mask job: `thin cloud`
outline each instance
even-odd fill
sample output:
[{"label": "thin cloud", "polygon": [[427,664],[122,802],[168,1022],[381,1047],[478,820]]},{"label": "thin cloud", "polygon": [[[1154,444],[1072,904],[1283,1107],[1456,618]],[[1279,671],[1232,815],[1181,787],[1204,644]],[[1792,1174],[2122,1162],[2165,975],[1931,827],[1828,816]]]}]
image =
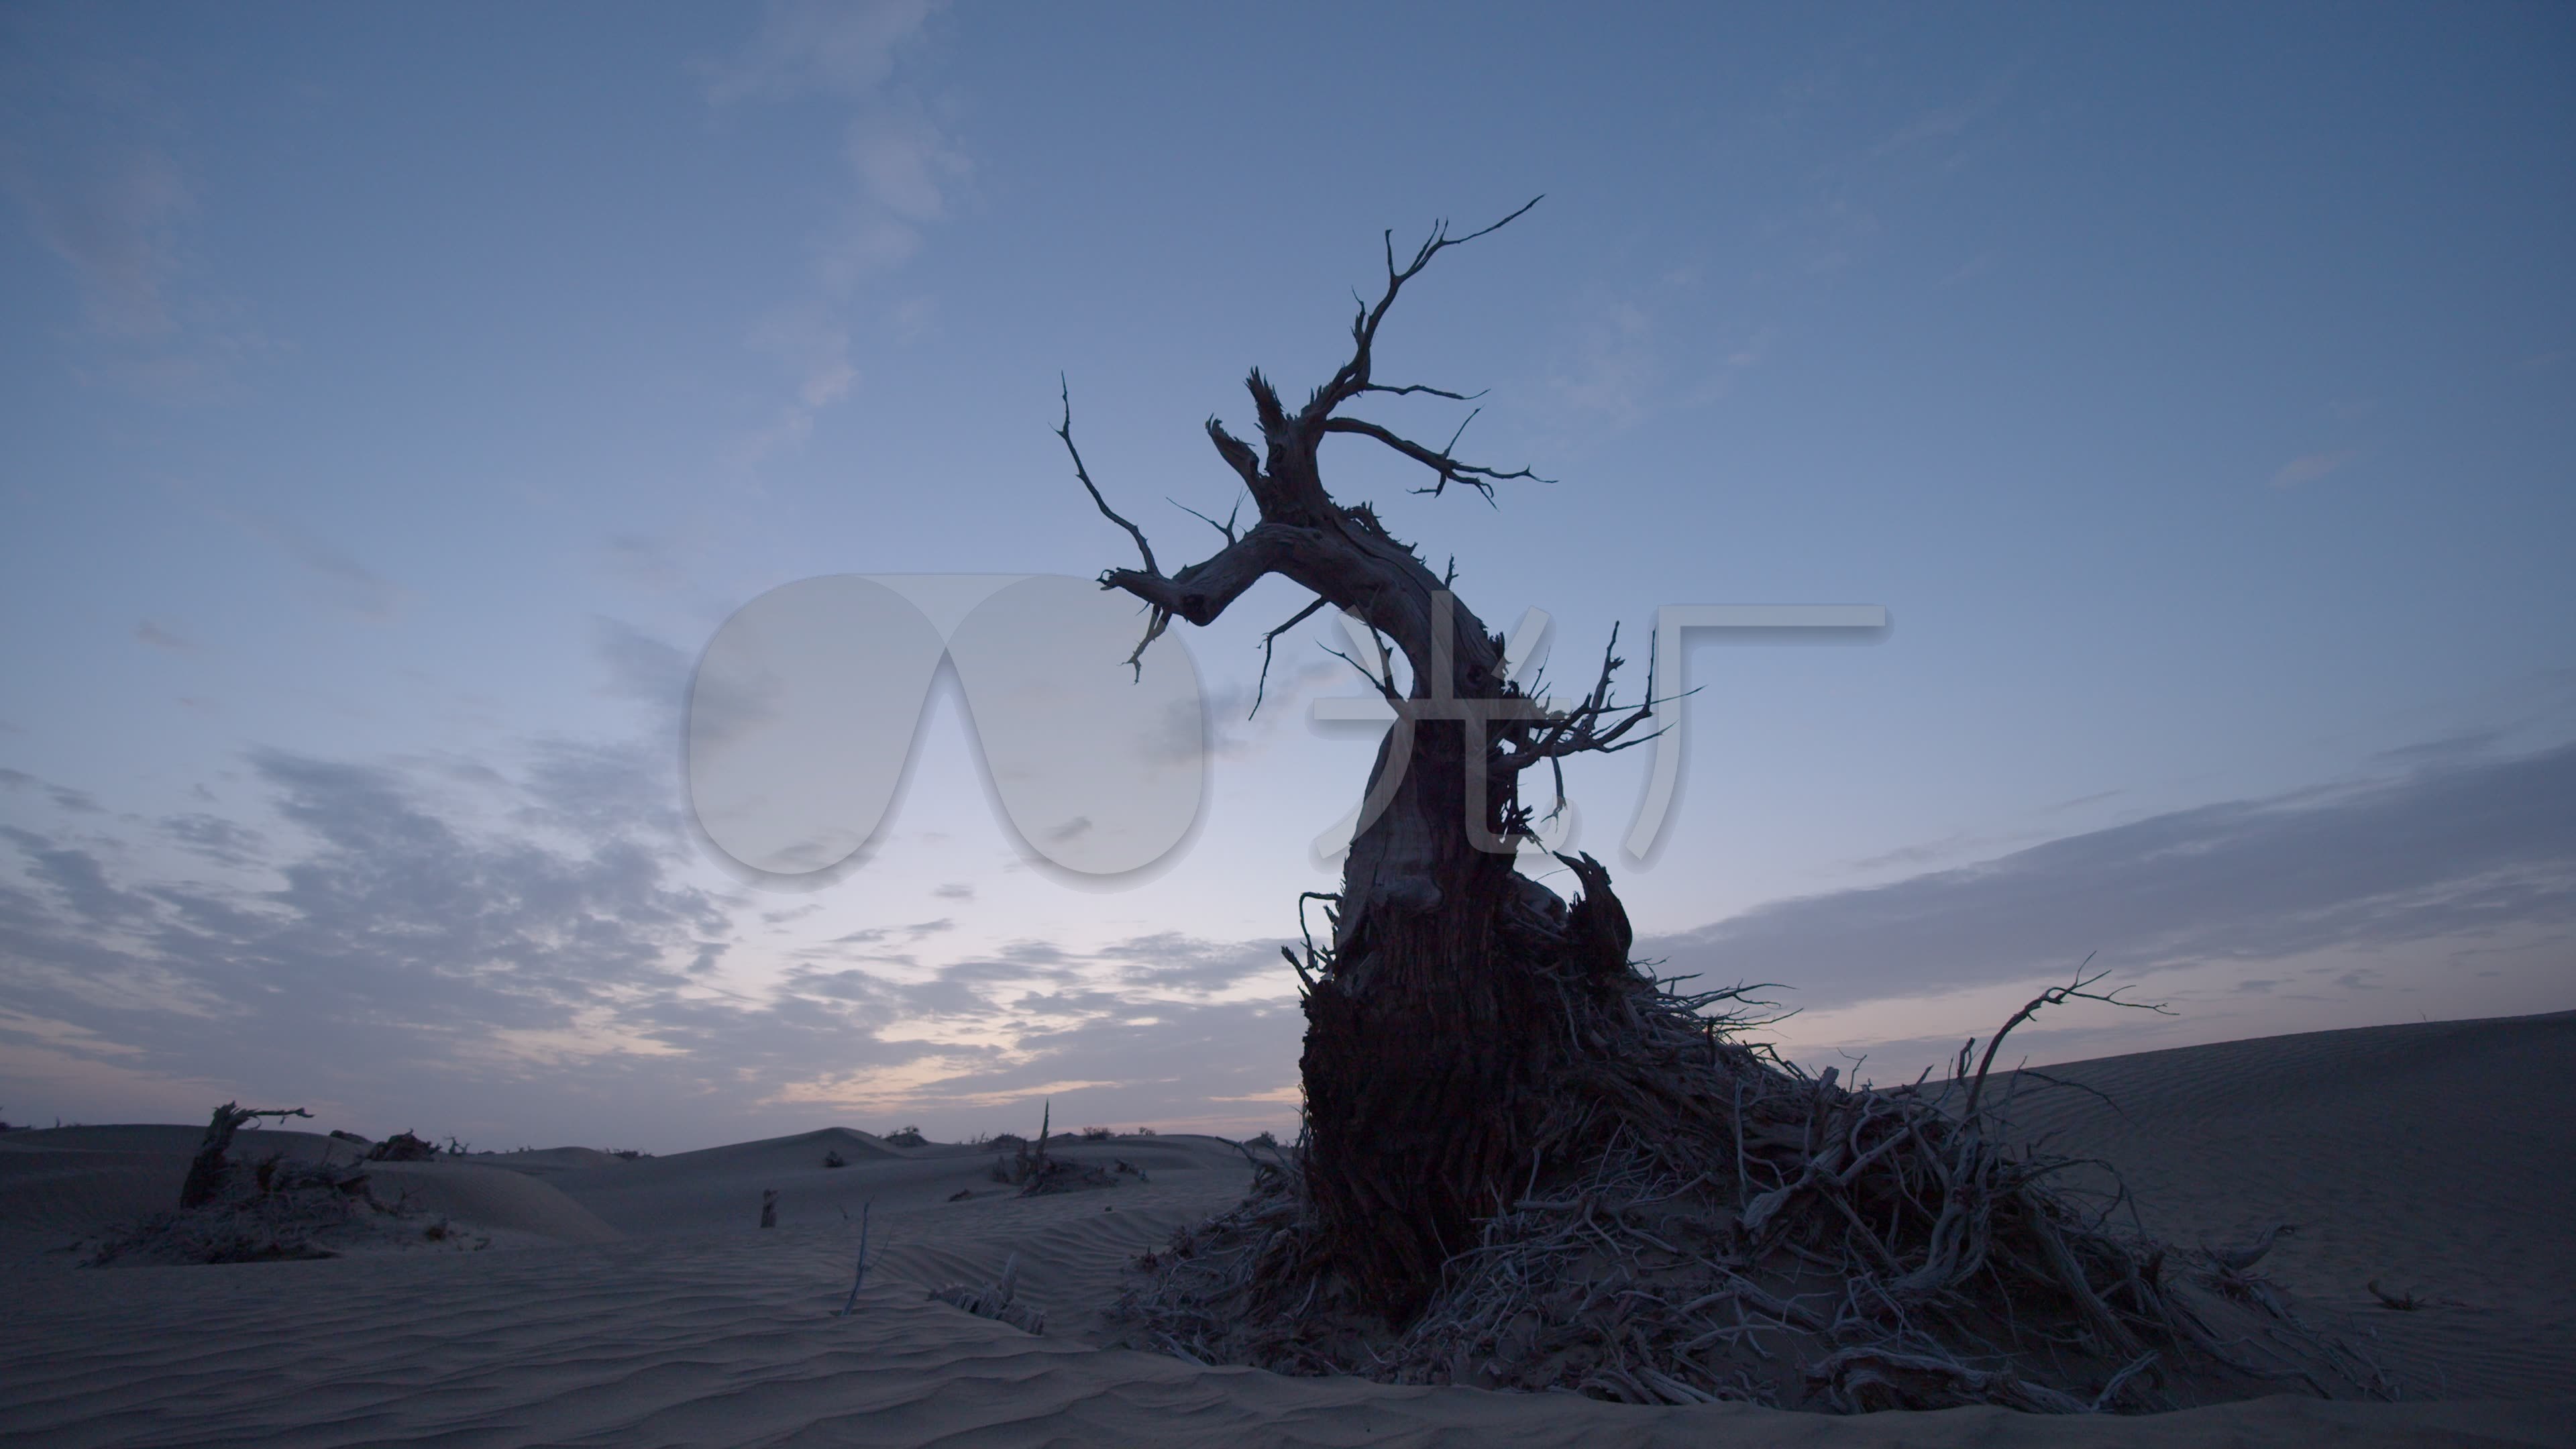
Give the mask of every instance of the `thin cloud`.
[{"label": "thin cloud", "polygon": [[195,647],[193,642],[147,618],[136,625],[135,636],[138,641],[150,646],[174,652],[186,651]]},{"label": "thin cloud", "polygon": [[44,794],[57,808],[68,813],[85,814],[103,814],[103,807],[87,792],[46,781],[22,771],[0,768],[0,786],[13,790],[32,789]]},{"label": "thin cloud", "polygon": [[845,97],[863,97],[883,86],[893,73],[896,51],[916,37],[937,5],[930,0],[875,0],[871,3],[825,4],[815,0],[771,0],[754,35],[732,56],[698,63],[710,103],[721,106],[752,99],[791,100],[817,91]]},{"label": "thin cloud", "polygon": [[406,1102],[434,1102],[459,1120],[523,1118],[528,1093],[609,1114],[628,1108],[704,1115],[709,1093],[739,1094],[746,1076],[778,1080],[910,1059],[924,1049],[876,1037],[895,1009],[884,995],[845,983],[831,995],[790,991],[748,1001],[701,985],[732,942],[733,926],[718,898],[678,877],[690,856],[673,807],[646,782],[666,764],[653,750],[553,746],[512,774],[519,803],[501,832],[458,824],[472,810],[432,789],[434,775],[261,749],[246,762],[279,833],[201,816],[163,821],[158,835],[205,858],[256,869],[257,885],[135,878],[86,840],[17,828],[1,839],[0,1011],[77,1026],[109,1051],[151,1062],[167,1081],[224,1083],[396,1111]]},{"label": "thin cloud", "polygon": [[1212,942],[1166,932],[1130,939],[1104,949],[1096,958],[1113,966],[1124,984],[1155,991],[1182,990],[1198,993],[1216,993],[1249,981],[1290,977],[1290,968],[1279,953],[1285,941]]},{"label": "thin cloud", "polygon": [[1643,420],[1652,411],[1664,368],[1649,312],[1631,300],[1620,300],[1606,304],[1587,321],[1576,344],[1571,365],[1552,379],[1553,387],[1573,412],[1602,420],[1614,429],[1625,429]]},{"label": "thin cloud", "polygon": [[2291,488],[2318,481],[2338,471],[2361,456],[2357,448],[2303,455],[2284,464],[2271,476],[2271,486],[2277,489]]},{"label": "thin cloud", "polygon": [[[874,1104],[913,1113],[1013,1102],[1051,1087],[1084,1092],[1083,1112],[1151,1120],[1215,1096],[1268,1103],[1295,1077],[1296,1013],[1284,990],[1244,1002],[1206,998],[1283,971],[1275,941],[1209,942],[1164,933],[1081,955],[1045,941],[1022,941],[942,967],[871,949],[953,931],[950,918],[846,932],[832,943],[785,952],[784,970],[761,987],[728,983],[719,968],[747,929],[765,934],[797,914],[726,899],[686,879],[693,858],[659,751],[556,743],[530,747],[471,784],[434,759],[393,767],[260,749],[245,759],[250,805],[236,818],[199,813],[131,823],[133,842],[15,826],[0,836],[0,1052],[43,1052],[54,1091],[115,1068],[122,1098],[175,1113],[210,1090],[291,1096],[382,1131],[429,1112],[448,1130],[727,1136],[753,1131],[774,1108]],[[226,871],[212,880],[155,870],[174,850]],[[0,783],[29,794],[52,788],[22,771]]]},{"label": "thin cloud", "polygon": [[201,500],[197,506],[268,544],[304,569],[330,602],[370,622],[388,622],[394,618],[404,594],[402,588],[340,549],[274,518]]},{"label": "thin cloud", "polygon": [[2221,960],[2270,960],[2323,950],[2576,922],[2576,818],[2562,803],[2576,796],[2576,744],[2514,758],[2449,759],[2403,775],[2266,800],[2224,802],[2060,839],[1987,862],[1879,886],[1775,903],[1696,930],[1640,941],[1639,954],[1668,960],[1665,970],[1795,984],[1795,1004],[1818,1009],[2059,974],[2087,956],[2125,975]]},{"label": "thin cloud", "polygon": [[0,148],[0,188],[14,202],[30,233],[71,270],[81,297],[85,324],[98,337],[122,342],[165,338],[178,330],[170,290],[180,268],[178,231],[192,208],[192,195],[173,159],[161,148],[147,144],[106,145],[46,154],[13,141]]},{"label": "thin cloud", "polygon": [[202,812],[166,818],[160,824],[161,832],[184,849],[222,866],[245,869],[265,864],[265,838],[258,832],[233,821]]},{"label": "thin cloud", "polygon": [[[709,103],[720,110],[749,102],[784,102],[821,93],[854,107],[844,133],[842,195],[834,220],[812,243],[811,289],[771,310],[753,330],[752,346],[781,359],[792,378],[789,399],[735,448],[733,464],[743,474],[806,443],[821,416],[852,393],[863,379],[852,352],[851,298],[865,282],[910,260],[924,244],[923,227],[947,217],[956,191],[972,171],[971,161],[918,101],[895,83],[902,52],[916,45],[937,5],[926,0],[885,0],[872,4],[833,6],[801,2],[770,4],[753,36],[732,56],[701,63]],[[936,299],[916,296],[905,303],[892,327],[898,334],[915,335]]]},{"label": "thin cloud", "polygon": [[0,49],[0,89],[13,99],[0,113],[0,212],[13,214],[30,239],[59,265],[79,312],[57,335],[70,346],[70,372],[83,382],[104,382],[170,401],[194,401],[222,388],[239,362],[277,347],[250,325],[242,303],[209,292],[189,240],[200,209],[198,194],[183,165],[185,133],[172,109],[174,90],[144,63],[100,52],[98,32],[69,13],[14,26]]},{"label": "thin cloud", "polygon": [[1723,400],[1732,394],[1741,377],[1760,364],[1771,346],[1775,333],[1766,329],[1722,356],[1715,371],[1711,372],[1687,393],[1683,400],[1686,406],[1703,407]]},{"label": "thin cloud", "polygon": [[592,624],[592,650],[606,677],[604,692],[646,705],[650,711],[650,730],[658,737],[675,737],[690,703],[695,661],[678,648],[615,618],[595,617]]},{"label": "thin cloud", "polygon": [[633,533],[615,533],[604,541],[603,550],[607,569],[612,576],[633,587],[654,594],[676,593],[687,583],[687,576],[672,547],[664,540]]}]

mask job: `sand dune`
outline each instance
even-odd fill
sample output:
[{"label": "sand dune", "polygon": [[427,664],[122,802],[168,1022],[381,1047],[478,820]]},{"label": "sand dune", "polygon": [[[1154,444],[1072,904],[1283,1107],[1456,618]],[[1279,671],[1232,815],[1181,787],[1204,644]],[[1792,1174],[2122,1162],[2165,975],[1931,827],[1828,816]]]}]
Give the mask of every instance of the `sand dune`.
[{"label": "sand dune", "polygon": [[[94,1241],[112,1228],[174,1205],[203,1128],[155,1124],[64,1128],[12,1133],[0,1140],[0,1257],[58,1256],[71,1240]],[[497,1245],[530,1242],[588,1243],[614,1240],[622,1234],[550,1185],[523,1174],[473,1162],[370,1163],[370,1190],[382,1201],[451,1220],[462,1236],[490,1236]],[[233,1156],[248,1163],[269,1156],[353,1162],[364,1150],[321,1134],[269,1129],[238,1136]]]},{"label": "sand dune", "polygon": [[[2102,1096],[2027,1080],[2013,1112],[2016,1127],[2054,1135],[2058,1148],[2117,1164],[2148,1232],[2179,1244],[2238,1241],[2276,1221],[2299,1226],[2265,1259],[2265,1270],[2309,1305],[2345,1314],[2374,1333],[2417,1389],[2449,1396],[2576,1395],[2576,1130],[2576,1011],[2542,1016],[2335,1031],[2171,1050],[2046,1068],[2046,1076],[2089,1087]],[[2433,1300],[2417,1312],[2384,1310],[2365,1286],[2376,1280],[2384,1290]]]},{"label": "sand dune", "polygon": [[[1984,1409],[1840,1419],[1729,1406],[1644,1409],[1585,1400],[1284,1377],[1096,1346],[1133,1255],[1242,1192],[1248,1169],[1227,1143],[1179,1136],[1055,1147],[1059,1154],[1144,1168],[1108,1189],[1023,1200],[991,1182],[989,1149],[897,1146],[845,1128],[630,1162],[573,1148],[376,1170],[453,1217],[508,1229],[490,1251],[223,1266],[79,1270],[49,1245],[173,1197],[195,1128],[84,1128],[0,1138],[0,1215],[12,1312],[0,1316],[0,1434],[13,1443],[556,1443],[1758,1445],[2531,1445],[2576,1443],[2576,1283],[2562,1211],[2576,1144],[2560,1094],[2576,1061],[2576,1012],[2553,1017],[2332,1033],[2123,1057],[2050,1070],[2110,1094],[2126,1117],[2081,1092],[2025,1088],[2019,1118],[2121,1162],[2150,1228],[2189,1244],[2277,1217],[2303,1227],[2276,1255],[2285,1284],[2363,1327],[2432,1402],[2362,1405],[2287,1396],[2144,1418],[2052,1419]],[[1049,1329],[1039,1337],[925,1299],[940,1281],[990,1279],[1014,1253]],[[860,1205],[886,1254],[849,1319],[831,1316],[847,1294]],[[2462,1305],[2387,1311],[2360,1287],[2372,1277]],[[781,1191],[781,1227],[756,1227],[761,1188]],[[271,1131],[262,1145],[324,1150]]]}]

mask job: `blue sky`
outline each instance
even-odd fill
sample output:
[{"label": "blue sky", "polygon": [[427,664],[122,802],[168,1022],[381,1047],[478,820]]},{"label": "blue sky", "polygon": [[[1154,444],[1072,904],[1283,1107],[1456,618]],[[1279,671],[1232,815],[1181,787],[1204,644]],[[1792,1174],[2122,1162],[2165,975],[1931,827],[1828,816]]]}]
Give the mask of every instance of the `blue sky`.
[{"label": "blue sky", "polygon": [[[1382,282],[1380,239],[1540,207],[1426,272],[1386,324],[1382,371],[1484,395],[1464,450],[1558,480],[1430,499],[1390,456],[1327,454],[1339,496],[1372,499],[1495,627],[1550,612],[1562,681],[1668,603],[1880,603],[1896,623],[1867,647],[1695,647],[1686,791],[1659,855],[1614,856],[1644,780],[1642,751],[1574,772],[1580,843],[1611,860],[1647,949],[1682,970],[1784,983],[1789,1051],[1908,1076],[2089,955],[2178,1015],[2070,1011],[2028,1032],[2034,1061],[2304,1029],[2576,1007],[2576,608],[2565,562],[2576,527],[2576,19],[2560,6],[1706,9],[1058,7],[10,8],[0,47],[0,1113],[15,1120],[191,1118],[224,1097],[304,1104],[357,1129],[676,1148],[836,1121],[961,1135],[1030,1117],[1234,1129],[1291,1119],[1299,1022],[1277,944],[1334,871],[1312,846],[1359,788],[1368,738],[1310,720],[1315,700],[1358,693],[1319,617],[1286,638],[1260,715],[1246,721],[1261,634],[1305,601],[1273,579],[1210,630],[1173,634],[1208,690],[1212,755],[1198,827],[1159,867],[1104,883],[1045,868],[993,805],[953,685],[934,697],[897,810],[857,866],[793,890],[729,869],[690,827],[678,749],[691,670],[724,619],[773,586],[834,573],[1094,574],[1133,555],[1075,485],[1054,436],[1061,374],[1093,475],[1167,561],[1200,556],[1233,495],[1199,423],[1246,418],[1245,369],[1309,388],[1343,358],[1351,293]],[[1370,414],[1437,440],[1463,410],[1404,398]]]}]

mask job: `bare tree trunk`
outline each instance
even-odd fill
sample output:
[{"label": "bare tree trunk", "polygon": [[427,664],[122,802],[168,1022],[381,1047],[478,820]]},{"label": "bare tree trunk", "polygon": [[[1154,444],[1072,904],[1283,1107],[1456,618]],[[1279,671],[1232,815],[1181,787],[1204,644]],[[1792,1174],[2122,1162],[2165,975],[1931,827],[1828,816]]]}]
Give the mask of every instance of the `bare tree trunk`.
[{"label": "bare tree trunk", "polygon": [[1309,1135],[1304,1158],[1308,1195],[1321,1230],[1362,1299],[1394,1318],[1408,1315],[1437,1281],[1441,1262],[1473,1241],[1472,1219],[1496,1211],[1498,1191],[1519,1166],[1544,1024],[1532,1019],[1527,964],[1496,948],[1497,927],[1516,880],[1509,856],[1472,850],[1457,825],[1464,802],[1460,725],[1419,727],[1402,787],[1372,832],[1436,844],[1405,878],[1436,889],[1434,898],[1370,893],[1385,854],[1354,847],[1342,898],[1358,907],[1346,915],[1332,970],[1316,982],[1305,1003],[1308,1026],[1301,1063]]}]

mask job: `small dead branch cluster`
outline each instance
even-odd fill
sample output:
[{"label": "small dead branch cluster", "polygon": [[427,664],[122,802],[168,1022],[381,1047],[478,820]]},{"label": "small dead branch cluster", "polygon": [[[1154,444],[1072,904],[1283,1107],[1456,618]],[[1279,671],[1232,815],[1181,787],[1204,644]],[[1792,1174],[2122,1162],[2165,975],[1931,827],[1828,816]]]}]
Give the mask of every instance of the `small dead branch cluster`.
[{"label": "small dead branch cluster", "polygon": [[[1400,1327],[1358,1313],[1313,1247],[1302,1161],[1257,1164],[1250,1196],[1138,1260],[1145,1278],[1121,1300],[1130,1346],[1296,1374],[1357,1373],[1386,1382],[1568,1390],[1636,1404],[1736,1401],[1847,1412],[1989,1403],[2035,1412],[2147,1411],[2260,1391],[2288,1379],[2326,1395],[2328,1376],[2364,1396],[2394,1396],[2394,1384],[2346,1346],[2300,1321],[2279,1293],[2218,1253],[2196,1267],[2113,1220],[2126,1192],[2078,1185],[2074,1161],[2010,1139],[2009,1111],[2021,1074],[1989,1092],[1997,1038],[1971,1073],[1972,1040],[1949,1077],[1880,1089],[1840,1085],[1836,1068],[1813,1078],[1742,1033],[1765,1022],[1750,987],[1689,994],[1633,968],[1555,983],[1568,1050],[1523,1193],[1482,1220],[1480,1241],[1452,1254],[1427,1310]],[[2081,973],[2016,1013],[2005,1032],[2047,1006],[2080,999],[2136,1007]]]},{"label": "small dead branch cluster", "polygon": [[410,1132],[406,1131],[395,1134],[372,1148],[366,1155],[369,1161],[410,1162],[433,1161],[444,1150],[433,1143]]},{"label": "small dead branch cluster", "polygon": [[1026,1170],[1026,1175],[1013,1178],[1020,1188],[1020,1196],[1037,1196],[1116,1186],[1115,1178],[1100,1167],[1053,1158],[1045,1158]]},{"label": "small dead branch cluster", "polygon": [[1033,1335],[1043,1335],[1045,1314],[1032,1306],[1017,1302],[1018,1257],[1016,1253],[1009,1257],[998,1280],[980,1288],[959,1284],[952,1284],[930,1291],[928,1298],[948,1303],[967,1312],[1011,1325]]},{"label": "small dead branch cluster", "polygon": [[1041,1131],[1035,1143],[1009,1137],[1018,1145],[1014,1156],[997,1156],[992,1170],[993,1181],[1020,1187],[1020,1196],[1035,1196],[1116,1186],[1115,1178],[1098,1167],[1053,1158],[1047,1150],[1051,1124],[1051,1103],[1043,1110]]}]

